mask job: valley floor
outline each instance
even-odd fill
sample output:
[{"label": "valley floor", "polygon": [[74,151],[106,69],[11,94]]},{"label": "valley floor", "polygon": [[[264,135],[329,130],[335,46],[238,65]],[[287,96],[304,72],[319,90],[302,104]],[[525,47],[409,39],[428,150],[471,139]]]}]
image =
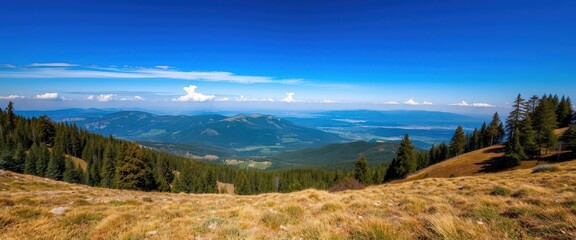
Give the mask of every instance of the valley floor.
[{"label": "valley floor", "polygon": [[201,195],[139,192],[96,188],[59,182],[0,170],[0,239],[555,239],[576,239],[576,160],[555,164],[557,171],[532,173],[532,169],[523,169],[507,172],[455,178],[430,178],[408,182],[373,186],[363,190],[332,193],[316,190],[308,190],[286,194],[265,194],[254,196],[240,196],[205,194]]}]

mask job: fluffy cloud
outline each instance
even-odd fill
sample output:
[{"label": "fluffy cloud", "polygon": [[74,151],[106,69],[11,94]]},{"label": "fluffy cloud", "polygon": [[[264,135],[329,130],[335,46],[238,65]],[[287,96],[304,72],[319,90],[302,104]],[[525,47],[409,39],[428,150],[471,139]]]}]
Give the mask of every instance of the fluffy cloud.
[{"label": "fluffy cloud", "polygon": [[59,93],[43,93],[45,94],[37,95],[36,95],[35,99],[46,100],[60,100]]},{"label": "fluffy cloud", "polygon": [[227,97],[223,97],[225,98],[216,98],[215,101],[220,102],[227,102],[231,100]]},{"label": "fluffy cloud", "polygon": [[412,98],[404,102],[404,104],[409,105],[433,105],[433,103],[429,101],[425,101],[421,103],[416,101]]},{"label": "fluffy cloud", "polygon": [[102,94],[100,95],[96,95],[98,96],[91,95],[87,97],[87,100],[93,101],[106,102],[111,101],[116,99],[114,97],[117,95],[113,94]]},{"label": "fluffy cloud", "polygon": [[136,96],[132,99],[135,101],[142,101],[146,99],[140,96]]},{"label": "fluffy cloud", "polygon": [[470,104],[465,101],[461,101],[461,102],[453,104],[449,104],[454,106],[471,107],[476,107],[485,108],[494,107],[496,106],[486,103],[474,103]]},{"label": "fluffy cloud", "polygon": [[326,99],[321,102],[323,103],[336,103],[336,101]]},{"label": "fluffy cloud", "polygon": [[285,102],[290,103],[298,101],[295,99],[294,98],[295,93],[291,92],[287,93],[286,94],[286,98],[280,100],[281,102]]},{"label": "fluffy cloud", "polygon": [[173,99],[173,101],[187,102],[191,101],[192,102],[203,102],[212,101],[216,98],[215,97],[214,95],[205,95],[201,93],[196,92],[197,86],[193,85],[189,85],[191,86],[185,87],[183,89],[186,93],[186,95]]},{"label": "fluffy cloud", "polygon": [[404,104],[411,105],[419,105],[419,103],[412,99],[410,99],[405,102],[404,103]]},{"label": "fluffy cloud", "polygon": [[70,67],[79,66],[78,64],[62,63],[33,63],[27,66],[34,67]]},{"label": "fluffy cloud", "polygon": [[7,100],[21,99],[25,98],[24,96],[14,95],[10,95],[6,96],[0,96],[0,99]]},{"label": "fluffy cloud", "polygon": [[155,68],[162,69],[163,70],[167,70],[171,68],[170,66],[164,65],[158,65],[160,66],[155,66]]}]

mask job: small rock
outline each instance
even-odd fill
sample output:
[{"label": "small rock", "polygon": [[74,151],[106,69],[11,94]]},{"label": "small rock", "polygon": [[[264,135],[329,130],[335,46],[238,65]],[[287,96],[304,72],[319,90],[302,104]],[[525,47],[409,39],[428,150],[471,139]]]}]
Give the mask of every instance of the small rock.
[{"label": "small rock", "polygon": [[481,221],[477,221],[477,224],[481,225],[485,224]]},{"label": "small rock", "polygon": [[61,215],[67,212],[68,210],[68,208],[66,207],[58,207],[56,208],[55,208],[51,210],[50,209],[50,213],[54,214]]},{"label": "small rock", "polygon": [[380,201],[376,201],[374,204],[374,205],[379,206],[381,205],[381,202]]},{"label": "small rock", "polygon": [[218,223],[217,222],[213,222],[209,224],[208,228],[211,229],[216,229],[218,225]]},{"label": "small rock", "polygon": [[363,219],[363,216],[358,216],[359,219]]},{"label": "small rock", "polygon": [[151,236],[156,235],[158,231],[157,230],[154,230],[146,232],[147,237],[148,236]]},{"label": "small rock", "polygon": [[457,187],[458,190],[460,190],[464,189],[464,186],[461,186]]},{"label": "small rock", "polygon": [[283,231],[287,231],[290,229],[288,227],[284,225],[280,225],[280,227],[279,228]]}]

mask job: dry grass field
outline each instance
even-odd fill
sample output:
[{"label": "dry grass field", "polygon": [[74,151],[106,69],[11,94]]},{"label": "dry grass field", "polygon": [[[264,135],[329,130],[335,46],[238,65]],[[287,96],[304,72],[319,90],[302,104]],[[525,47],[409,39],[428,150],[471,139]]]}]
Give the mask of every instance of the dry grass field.
[{"label": "dry grass field", "polygon": [[[506,172],[454,178],[430,178],[408,182],[374,186],[361,190],[330,193],[313,189],[286,194],[265,194],[253,196],[241,196],[209,194],[202,195],[140,192],[95,188],[54,181],[0,170],[0,239],[576,239],[576,161],[569,161],[548,167],[537,167],[542,172],[532,173],[533,169],[522,169]],[[50,213],[57,208],[63,208],[63,214]]]}]

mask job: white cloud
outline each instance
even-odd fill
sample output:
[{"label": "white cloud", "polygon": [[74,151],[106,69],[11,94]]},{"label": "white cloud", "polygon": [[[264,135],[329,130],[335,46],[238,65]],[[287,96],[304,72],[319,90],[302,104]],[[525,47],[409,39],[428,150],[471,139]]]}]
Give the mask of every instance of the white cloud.
[{"label": "white cloud", "polygon": [[37,95],[36,95],[35,99],[46,100],[57,100],[62,99],[59,97],[59,93],[43,93],[45,94]]},{"label": "white cloud", "polygon": [[196,102],[203,102],[212,101],[216,98],[215,97],[214,95],[205,95],[201,93],[196,92],[197,86],[193,85],[189,85],[191,86],[185,87],[183,89],[186,93],[186,95],[173,99],[173,101],[178,101],[185,102],[189,101]]},{"label": "white cloud", "polygon": [[21,99],[25,98],[24,96],[14,95],[10,95],[6,96],[0,96],[0,99],[7,100]]},{"label": "white cloud", "polygon": [[225,97],[223,98],[217,98],[213,101],[222,102],[226,102],[230,101],[229,98]]},{"label": "white cloud", "polygon": [[165,65],[158,65],[160,66],[155,66],[155,68],[166,70],[170,69],[172,67]]},{"label": "white cloud", "polygon": [[34,67],[70,67],[79,66],[78,64],[62,63],[33,63],[27,66]]},{"label": "white cloud", "polygon": [[294,98],[295,93],[289,92],[290,93],[286,93],[286,98],[280,100],[281,102],[285,102],[290,103],[298,101],[295,99]]},{"label": "white cloud", "polygon": [[496,106],[486,103],[474,103],[470,104],[463,100],[458,103],[451,104],[449,104],[454,106],[471,107],[478,107],[483,108],[494,107]]},{"label": "white cloud", "polygon": [[117,100],[113,97],[117,96],[114,94],[103,94],[99,95],[95,95],[97,96],[92,95],[88,96],[87,99],[88,100],[93,101],[106,102],[114,100]]},{"label": "white cloud", "polygon": [[134,101],[142,101],[146,99],[140,96],[136,96],[132,99],[134,99]]},{"label": "white cloud", "polygon": [[119,79],[146,79],[151,78],[172,79],[217,82],[226,82],[246,84],[263,83],[292,84],[298,84],[303,82],[302,79],[277,79],[273,77],[263,76],[238,75],[228,72],[213,72],[191,71],[182,71],[158,69],[136,68],[119,68],[115,67],[103,68],[96,68],[82,69],[81,67],[72,69],[68,68],[57,68],[61,67],[77,66],[78,65],[64,63],[35,63],[27,66],[32,66],[53,67],[51,68],[17,69],[10,71],[4,71],[0,72],[0,78],[43,78],[47,79],[52,78],[105,78],[110,79],[114,78]]},{"label": "white cloud", "polygon": [[326,99],[321,102],[323,103],[336,103],[336,101]]},{"label": "white cloud", "polygon": [[379,104],[394,105],[400,104],[396,101],[387,101],[386,102],[382,102]]},{"label": "white cloud", "polygon": [[0,67],[5,68],[16,68],[16,66],[11,64],[1,64]]},{"label": "white cloud", "polygon": [[412,99],[410,99],[405,102],[404,103],[404,104],[411,105],[417,105],[421,104]]},{"label": "white cloud", "polygon": [[253,98],[248,98],[243,95],[242,95],[235,99],[235,101],[240,102],[275,102],[275,100],[271,98],[265,98],[261,99]]},{"label": "white cloud", "polygon": [[412,98],[404,102],[404,104],[409,105],[433,105],[433,103],[429,101],[425,101],[421,103],[416,101]]}]

